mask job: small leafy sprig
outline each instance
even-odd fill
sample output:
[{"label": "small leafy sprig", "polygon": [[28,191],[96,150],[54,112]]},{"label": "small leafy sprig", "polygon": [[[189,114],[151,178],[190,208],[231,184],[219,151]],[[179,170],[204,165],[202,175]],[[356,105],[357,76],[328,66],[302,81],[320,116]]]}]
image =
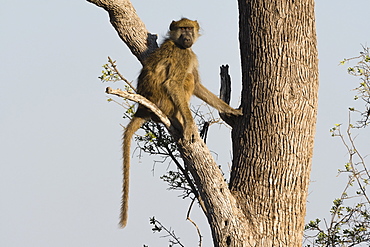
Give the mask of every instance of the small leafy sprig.
[{"label": "small leafy sprig", "polygon": [[359,112],[361,116],[361,120],[357,121],[357,125],[355,127],[359,128],[368,126],[370,122],[370,48],[364,46],[362,51],[359,56],[347,59],[342,60],[339,65],[343,65],[352,61],[358,61],[355,65],[347,68],[347,72],[351,75],[355,76],[360,78],[359,86],[354,89],[355,93],[354,100],[361,99],[365,104],[365,110],[357,110],[351,106],[350,110],[353,111]]}]

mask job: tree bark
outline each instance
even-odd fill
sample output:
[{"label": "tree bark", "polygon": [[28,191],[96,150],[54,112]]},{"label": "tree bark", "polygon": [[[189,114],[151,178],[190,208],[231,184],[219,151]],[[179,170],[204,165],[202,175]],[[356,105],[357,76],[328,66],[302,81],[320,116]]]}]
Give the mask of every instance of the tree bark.
[{"label": "tree bark", "polygon": [[239,0],[239,20],[243,86],[242,93],[242,106],[245,118],[232,130],[233,146],[233,162],[229,187],[247,217],[253,224],[257,232],[256,246],[301,246],[307,193],[313,148],[317,110],[318,70],[314,8],[314,0],[279,0],[275,1],[265,0]]},{"label": "tree bark", "polygon": [[[191,173],[206,209],[205,213],[211,228],[215,247],[278,246],[301,246],[306,200],[313,146],[317,108],[318,72],[314,10],[314,0],[279,0],[275,1],[265,0],[239,0],[240,24],[240,41],[243,85],[242,94],[242,106],[244,115],[239,122],[234,122],[232,134],[233,142],[233,161],[230,184],[226,184],[220,171],[202,140],[197,134],[193,143],[177,141],[178,147],[187,167]],[[151,36],[137,15],[129,0],[87,0],[108,11],[112,24],[124,42],[128,45],[135,56],[142,62],[149,53],[155,49],[151,40]]]}]

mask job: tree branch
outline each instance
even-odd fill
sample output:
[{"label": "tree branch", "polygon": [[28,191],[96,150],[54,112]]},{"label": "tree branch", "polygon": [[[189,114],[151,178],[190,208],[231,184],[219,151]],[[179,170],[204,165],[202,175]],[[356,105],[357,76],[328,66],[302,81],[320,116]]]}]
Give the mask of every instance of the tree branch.
[{"label": "tree branch", "polygon": [[127,91],[123,91],[119,89],[115,90],[109,87],[106,88],[106,93],[115,95],[131,100],[140,104],[146,107],[154,113],[171,133],[173,133],[173,128],[171,128],[171,123],[170,121],[165,114],[163,114],[161,110],[153,103],[144,97],[138,94],[131,93]]},{"label": "tree branch", "polygon": [[229,65],[222,65],[220,68],[220,76],[221,80],[220,93],[220,99],[224,101],[224,102],[228,104],[230,103],[231,87],[231,78],[229,74]]},{"label": "tree branch", "polygon": [[114,28],[117,32],[119,36],[137,58],[142,63],[149,54],[158,48],[157,39],[157,35],[149,33],[141,19],[138,16],[133,6],[129,0],[87,0],[87,1],[105,9],[109,13],[110,21]]},{"label": "tree branch", "polygon": [[[231,87],[231,78],[229,74],[229,65],[222,65],[220,68],[220,99],[224,101],[224,102],[228,104],[230,103]],[[232,127],[235,125],[236,120],[235,116],[231,116],[220,112],[219,114],[222,120]]]}]

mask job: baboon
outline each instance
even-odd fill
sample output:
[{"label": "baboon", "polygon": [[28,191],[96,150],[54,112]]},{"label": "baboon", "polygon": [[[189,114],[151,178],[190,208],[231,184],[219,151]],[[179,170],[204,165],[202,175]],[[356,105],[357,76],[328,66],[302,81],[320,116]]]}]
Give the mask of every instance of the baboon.
[{"label": "baboon", "polygon": [[[172,125],[183,133],[183,139],[191,141],[193,134],[196,130],[189,106],[190,98],[193,94],[215,108],[220,112],[233,115],[242,115],[241,111],[231,107],[208,90],[200,83],[198,71],[198,64],[197,57],[191,49],[191,47],[197,39],[199,35],[199,23],[182,17],[180,21],[172,21],[169,28],[168,38],[163,43],[160,47],[156,50],[144,61],[144,65],[138,78],[137,93],[145,97],[152,102],[156,104],[161,111],[171,120]],[[121,227],[125,227],[127,223],[128,213],[129,179],[130,157],[130,151],[131,139],[133,135],[146,121],[151,120],[158,121],[156,116],[143,106],[139,105],[137,110],[124,132],[123,139],[123,172],[124,180],[120,223]]]}]

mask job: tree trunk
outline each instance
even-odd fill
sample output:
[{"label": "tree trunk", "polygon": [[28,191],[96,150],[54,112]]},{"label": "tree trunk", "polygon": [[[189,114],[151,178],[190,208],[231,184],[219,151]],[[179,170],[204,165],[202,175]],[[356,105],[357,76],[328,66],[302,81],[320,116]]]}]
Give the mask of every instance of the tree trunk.
[{"label": "tree trunk", "polygon": [[[318,68],[313,0],[239,0],[240,24],[240,42],[243,79],[242,104],[244,115],[237,121],[233,121],[233,162],[229,189],[220,171],[202,140],[196,135],[194,143],[183,143],[178,141],[179,150],[195,182],[210,226],[215,247],[236,247],[301,246],[307,192],[312,154],[317,108]],[[156,46],[136,13],[129,0],[86,0],[108,11],[113,26],[137,58],[142,61]]]},{"label": "tree trunk", "polygon": [[279,0],[275,1],[265,0],[239,0],[240,26],[240,41],[243,85],[242,94],[242,104],[245,118],[233,130],[233,163],[229,188],[247,217],[253,224],[257,232],[255,246],[301,246],[306,201],[314,139],[317,108],[318,80],[318,68],[314,8],[314,0]]}]

